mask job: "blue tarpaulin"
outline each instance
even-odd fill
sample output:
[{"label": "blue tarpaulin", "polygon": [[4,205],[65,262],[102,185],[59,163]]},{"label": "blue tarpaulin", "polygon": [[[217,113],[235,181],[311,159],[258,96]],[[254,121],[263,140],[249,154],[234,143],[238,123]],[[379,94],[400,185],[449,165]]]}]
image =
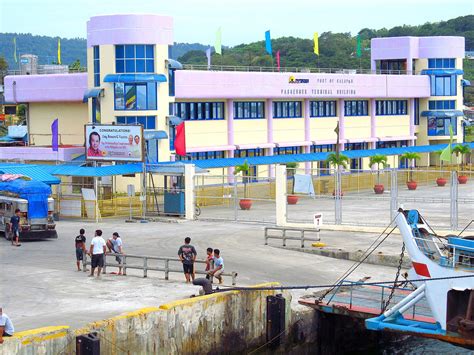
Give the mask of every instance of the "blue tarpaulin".
[{"label": "blue tarpaulin", "polygon": [[48,214],[48,198],[51,193],[51,189],[49,185],[39,181],[31,180],[28,181],[20,178],[18,179],[6,182],[0,182],[0,192],[16,194],[20,198],[28,200],[28,218],[46,218]]}]

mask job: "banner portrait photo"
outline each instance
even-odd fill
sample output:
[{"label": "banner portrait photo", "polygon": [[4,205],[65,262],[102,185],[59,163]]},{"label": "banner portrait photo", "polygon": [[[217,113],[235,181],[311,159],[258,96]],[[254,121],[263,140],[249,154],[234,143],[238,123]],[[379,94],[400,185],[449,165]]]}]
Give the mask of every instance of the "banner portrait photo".
[{"label": "banner portrait photo", "polygon": [[144,151],[143,128],[141,125],[85,125],[85,139],[86,159],[90,160],[105,161],[143,161],[144,157]]}]

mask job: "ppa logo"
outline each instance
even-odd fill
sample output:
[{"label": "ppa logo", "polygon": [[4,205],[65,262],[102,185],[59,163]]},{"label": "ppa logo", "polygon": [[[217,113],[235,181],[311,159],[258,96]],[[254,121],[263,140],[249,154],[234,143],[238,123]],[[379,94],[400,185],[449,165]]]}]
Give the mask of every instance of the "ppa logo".
[{"label": "ppa logo", "polygon": [[289,84],[304,84],[309,83],[309,79],[303,79],[295,78],[294,76],[290,76],[289,79]]}]

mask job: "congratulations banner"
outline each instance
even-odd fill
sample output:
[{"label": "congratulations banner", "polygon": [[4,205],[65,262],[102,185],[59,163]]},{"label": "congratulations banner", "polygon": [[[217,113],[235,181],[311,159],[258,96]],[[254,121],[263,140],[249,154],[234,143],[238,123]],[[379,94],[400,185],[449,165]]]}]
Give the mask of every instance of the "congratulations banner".
[{"label": "congratulations banner", "polygon": [[144,157],[144,151],[143,128],[141,125],[85,125],[85,139],[86,159],[90,160],[105,161],[143,161]]}]

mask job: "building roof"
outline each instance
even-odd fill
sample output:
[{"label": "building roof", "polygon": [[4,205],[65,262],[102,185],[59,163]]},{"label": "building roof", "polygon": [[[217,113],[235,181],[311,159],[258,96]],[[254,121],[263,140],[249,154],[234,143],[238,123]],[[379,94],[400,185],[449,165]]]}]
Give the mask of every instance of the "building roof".
[{"label": "building roof", "polygon": [[0,165],[0,173],[7,174],[18,174],[26,176],[33,180],[42,182],[49,185],[54,184],[60,184],[60,179],[47,172],[41,165],[14,164],[9,163],[5,163]]}]

